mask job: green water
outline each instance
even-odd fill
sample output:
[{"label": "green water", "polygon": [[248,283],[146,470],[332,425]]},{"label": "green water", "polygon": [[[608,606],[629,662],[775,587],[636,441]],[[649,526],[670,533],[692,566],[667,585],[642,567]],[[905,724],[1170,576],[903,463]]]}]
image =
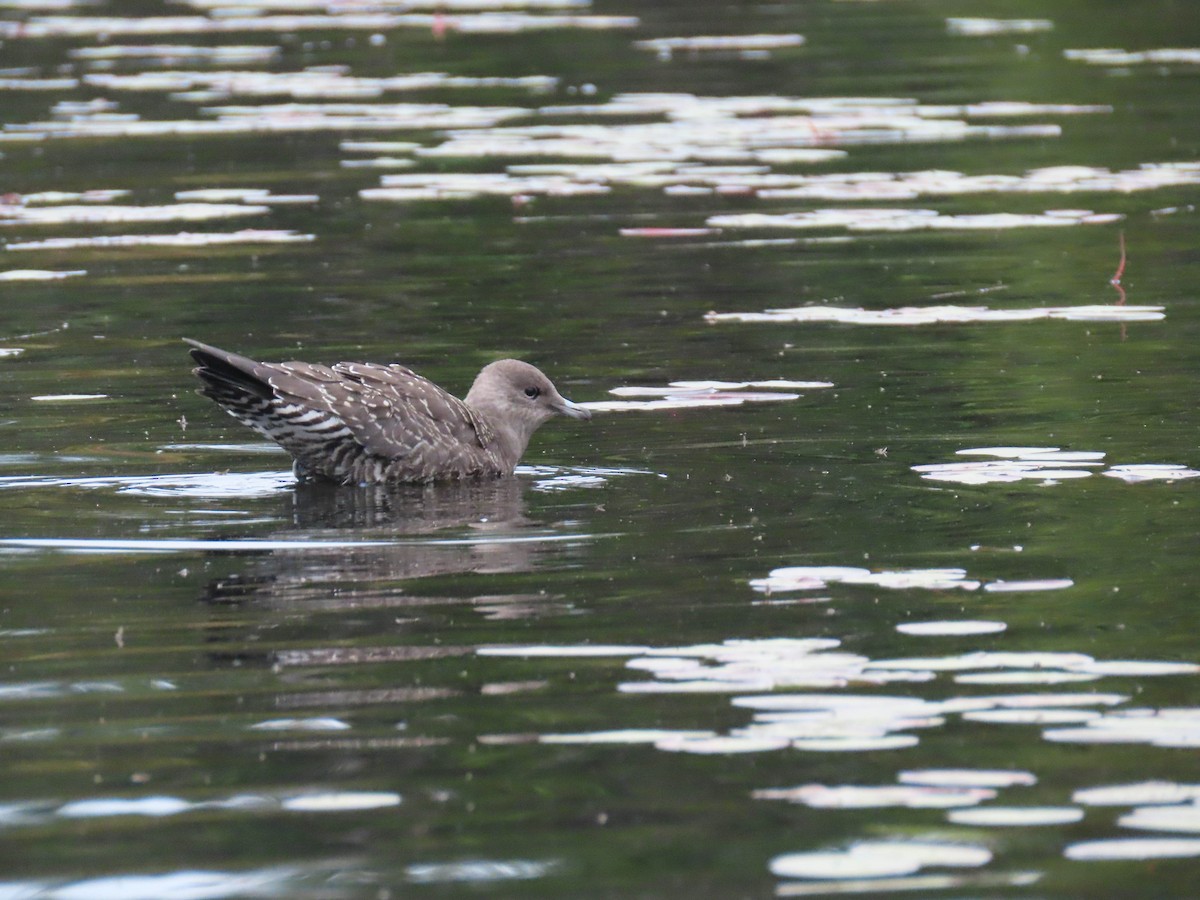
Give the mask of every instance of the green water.
[{"label": "green water", "polygon": [[[62,281],[2,281],[0,360],[0,897],[747,897],[833,893],[842,877],[778,878],[769,867],[782,854],[843,850],[862,840],[941,842],[990,850],[985,866],[928,865],[915,874],[962,882],[855,883],[868,896],[1192,897],[1198,825],[1144,831],[1117,822],[1144,800],[1110,806],[1073,802],[1074,791],[1149,781],[1198,783],[1196,674],[1098,674],[1061,684],[956,682],[964,670],[918,664],[974,652],[1085,654],[1099,661],[1197,663],[1197,479],[1128,483],[1100,472],[1134,463],[1200,466],[1194,397],[1200,265],[1195,183],[1142,191],[982,193],[852,201],[759,198],[740,192],[681,195],[620,183],[604,194],[369,202],[358,195],[388,173],[477,172],[580,159],[416,157],[412,169],[347,168],[339,140],[442,142],[436,128],[0,140],[5,192],[128,190],[114,205],[166,206],[180,190],[250,187],[317,198],[231,221],[38,224],[0,219],[0,241],[282,228],[314,237],[302,244],[0,250],[0,270],[86,271]],[[549,95],[512,87],[442,88],[352,101],[524,107],[604,103],[625,92],[764,97],[898,97],[935,105],[1008,101],[1112,106],[1111,113],[1000,118],[983,124],[1056,123],[1061,136],[849,144],[838,161],[772,166],[779,173],[952,171],[1007,176],[1046,166],[1133,167],[1200,160],[1200,63],[1094,65],[1063,59],[1064,48],[1195,46],[1200,12],[1183,3],[996,2],[983,15],[1052,19],[1053,30],[982,38],[948,34],[942,2],[625,3],[572,12],[641,17],[638,28],[435,35],[427,28],[109,36],[107,44],[255,44],[282,48],[259,72],[340,65],[361,78],[420,72],[561,79]],[[538,364],[573,401],[606,401],[610,389],[692,379],[829,381],[789,402],[615,413],[543,426],[512,482],[424,489],[293,487],[287,459],[193,392],[185,335],[265,359],[403,361],[461,396],[482,364],[510,354]],[[1104,715],[1177,709],[1179,746],[1137,735],[1116,744],[1047,739],[1055,724],[990,724],[952,712],[894,732],[918,738],[903,748],[687,753],[649,742],[559,743],[546,738],[639,729],[734,734],[753,720],[737,697],[803,693],[949,700],[1035,693],[1116,693]],[[942,808],[826,808],[751,796],[770,787],[895,785],[902,771],[939,768],[1029,771],[1037,784],[998,789],[993,806],[1078,806],[1078,823],[1004,828],[952,824]],[[714,214],[911,206],[954,216],[1083,208],[1123,216],[1109,224],[901,232],[761,229],[664,238],[622,236],[621,228],[700,228]],[[888,683],[859,675],[789,687],[775,658],[755,657],[729,687],[680,690],[669,674],[625,666],[646,648],[685,648],[669,657],[722,666],[709,645],[782,638],[840,641],[834,652],[874,661],[908,659],[929,677]],[[1163,307],[1162,322],[1041,321],[915,325],[706,323],[704,314],[816,305],[877,309],[948,304],[1014,309],[1112,303],[1123,234],[1125,304]],[[207,106],[290,102],[281,96],[196,100],[83,85],[1,89],[0,120],[9,127],[52,120],[54,103],[104,98],[146,121],[215,121]],[[1052,447],[1106,454],[1091,476],[974,484],[926,480],[912,467],[965,459],[955,451],[999,446]],[[764,594],[749,583],[785,566],[846,566],[881,572],[963,568],[978,590],[843,583]],[[68,52],[103,40],[11,35],[0,44],[0,80],[80,76],[99,71]],[[807,42],[759,57],[681,51],[665,62],[631,42],[656,37],[800,32]],[[1183,859],[1079,860],[1067,851],[1086,842],[1153,837],[1183,840]],[[946,619],[1005,623],[1003,633],[916,637],[895,626]],[[107,4],[68,15],[183,15],[186,7]],[[111,72],[242,69],[212,61],[163,66],[124,59]],[[998,581],[1070,579],[1057,589],[984,590]],[[579,656],[583,645],[627,646],[609,656]],[[39,11],[9,6],[6,21],[32,21]],[[677,690],[621,689],[658,680]]]}]

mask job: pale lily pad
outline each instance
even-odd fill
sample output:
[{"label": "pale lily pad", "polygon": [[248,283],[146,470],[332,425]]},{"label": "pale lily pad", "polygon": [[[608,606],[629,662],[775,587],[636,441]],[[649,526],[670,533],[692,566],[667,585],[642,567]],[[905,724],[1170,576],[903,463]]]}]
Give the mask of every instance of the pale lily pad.
[{"label": "pale lily pad", "polygon": [[136,816],[159,817],[175,815],[193,809],[193,804],[180,798],[167,796],[151,796],[131,799],[120,799],[116,798],[80,800],[65,804],[57,810],[57,815],[69,818],[93,818],[115,816]]},{"label": "pale lily pad", "polygon": [[711,755],[719,755],[773,751],[787,748],[790,742],[785,739],[762,737],[727,736],[699,737],[670,736],[654,742],[656,749],[664,751]]},{"label": "pale lily pad", "polygon": [[959,620],[900,623],[895,626],[896,630],[904,634],[916,636],[957,636],[991,634],[1003,632],[1007,629],[1006,623],[991,621]]},{"label": "pale lily pad", "polygon": [[70,270],[60,271],[25,269],[13,269],[15,270],[0,271],[0,281],[44,281],[61,280],[69,278],[83,276],[88,273],[84,270]]},{"label": "pale lily pad", "polygon": [[1057,725],[1080,724],[1098,718],[1101,714],[1093,710],[1042,708],[1034,709],[994,709],[963,712],[962,718],[967,721],[995,724],[1034,725]]},{"label": "pale lily pad", "polygon": [[1003,788],[1015,786],[1029,786],[1037,783],[1037,777],[1031,772],[1018,770],[960,769],[923,769],[902,771],[898,776],[898,781],[903,784],[961,788]]},{"label": "pale lily pad", "polygon": [[947,29],[950,34],[962,36],[991,36],[1005,34],[1023,34],[1053,30],[1054,22],[1046,19],[997,19],[978,17],[946,18]]},{"label": "pale lily pad", "polygon": [[973,672],[956,675],[954,679],[956,683],[965,684],[1057,684],[1092,681],[1102,677],[1098,674],[1074,671],[1070,672],[1039,669],[1040,670],[1009,670],[989,672]]},{"label": "pale lily pad", "polygon": [[375,809],[396,806],[401,803],[401,795],[390,792],[372,792],[341,791],[336,792],[305,794],[282,800],[281,807],[286,810],[304,812],[337,812]]},{"label": "pale lily pad", "polygon": [[980,582],[969,578],[965,569],[922,569],[874,572],[865,568],[830,566],[792,566],[772,570],[766,578],[752,579],[749,583],[754,590],[766,593],[795,590],[823,590],[831,583],[840,583],[894,589],[918,589],[939,590],[960,589],[969,591],[978,589]]},{"label": "pale lily pad", "polygon": [[556,744],[653,744],[659,741],[680,739],[693,740],[715,738],[715,732],[699,730],[691,731],[674,731],[666,729],[624,729],[620,730],[578,733],[543,734],[538,736],[539,743]]},{"label": "pale lily pad", "polygon": [[1103,475],[1121,480],[1131,484],[1152,481],[1177,481],[1200,477],[1200,471],[1182,465],[1172,464],[1127,464],[1114,466],[1102,473]]},{"label": "pale lily pad", "polygon": [[1151,806],[1137,808],[1118,819],[1118,824],[1123,827],[1136,829],[1185,832],[1193,833],[1200,832],[1200,807],[1194,803],[1174,806]]},{"label": "pale lily pad", "polygon": [[982,827],[1024,827],[1069,824],[1081,821],[1085,811],[1076,807],[1010,807],[990,806],[971,809],[952,810],[947,815],[947,820],[954,824]]},{"label": "pale lily pad", "polygon": [[1186,707],[1158,709],[1130,709],[1111,711],[1079,728],[1048,729],[1043,735],[1046,740],[1058,742],[1087,743],[1144,743],[1152,746],[1186,748],[1200,747],[1200,709]]},{"label": "pale lily pad", "polygon": [[253,730],[268,731],[340,731],[349,730],[352,726],[341,720],[328,717],[317,717],[304,719],[275,719],[262,721],[248,727]]},{"label": "pale lily pad", "polygon": [[900,807],[909,808],[950,808],[971,806],[995,798],[996,791],[985,788],[966,787],[962,788],[907,785],[856,786],[831,786],[811,784],[792,788],[760,789],[751,794],[756,799],[782,800],[822,809],[854,809]]},{"label": "pale lily pad", "polygon": [[1036,668],[1041,669],[1058,669],[1090,665],[1094,660],[1089,655],[1077,653],[1014,652],[977,652],[940,657],[903,658],[892,660],[875,660],[870,663],[871,668],[928,669],[938,671],[947,671]]},{"label": "pale lily pad", "polygon": [[1181,662],[1139,660],[1113,660],[1109,661],[1095,661],[1077,666],[1079,670],[1104,676],[1147,677],[1194,674],[1200,673],[1200,664]]},{"label": "pale lily pad", "polygon": [[136,247],[191,248],[211,246],[249,244],[278,244],[307,243],[315,240],[315,236],[287,230],[246,229],[236,232],[179,233],[175,234],[106,235],[87,237],[63,237],[32,241],[19,241],[6,244],[5,249],[10,251],[61,250],[86,248],[107,249],[120,249]]},{"label": "pale lily pad", "polygon": [[[826,306],[809,306],[766,310],[762,312],[707,313],[705,318],[707,322],[784,323],[825,322],[874,326],[915,326],[948,323],[1003,323],[1053,319],[1079,321],[1159,321],[1166,317],[1161,306],[1106,305],[1087,305],[1075,307],[1039,307],[1019,309],[995,309],[986,307],[940,306],[910,307],[875,310]],[[762,227],[830,227],[835,221],[791,219],[792,224],[760,214],[752,214],[731,221],[732,217],[712,217],[709,224],[728,229],[740,223]],[[1066,224],[1067,220],[1049,216],[1043,220],[1019,221],[1013,225]],[[842,215],[836,223],[848,227],[854,224],[854,219]],[[925,216],[914,216],[914,221],[925,221]],[[897,218],[893,224],[905,221]],[[867,224],[857,226],[865,230]]]},{"label": "pale lily pad", "polygon": [[792,747],[798,750],[813,752],[869,752],[906,749],[915,746],[919,743],[919,738],[912,735],[890,734],[876,737],[831,737],[798,739],[792,741]]},{"label": "pale lily pad", "polygon": [[1147,781],[1137,783],[1080,789],[1072,795],[1073,802],[1094,806],[1132,806],[1142,804],[1176,804],[1200,800],[1200,784],[1183,784],[1171,781]]},{"label": "pale lily pad", "polygon": [[1200,839],[1168,838],[1128,838],[1120,839],[1088,841],[1070,844],[1063,853],[1069,860],[1084,861],[1143,860],[1189,858],[1200,857]]},{"label": "pale lily pad", "polygon": [[842,851],[785,854],[772,859],[769,866],[773,875],[788,878],[873,878],[913,874],[928,866],[975,867],[986,865],[992,858],[991,852],[985,848],[971,845],[925,842],[861,841]]},{"label": "pale lily pad", "polygon": [[1059,590],[1074,586],[1074,580],[1067,578],[1054,579],[999,580],[985,584],[983,588],[987,593],[1008,593]]},{"label": "pale lily pad", "polygon": [[785,878],[828,879],[849,879],[894,877],[914,874],[922,869],[919,862],[908,857],[890,856],[884,853],[820,852],[787,854],[775,857],[770,862],[769,867],[772,874]]},{"label": "pale lily pad", "polygon": [[1071,693],[1047,693],[1013,694],[971,698],[975,702],[982,702],[995,707],[1009,709],[1031,709],[1049,707],[1095,706],[1116,706],[1129,700],[1129,695],[1110,693],[1079,692]]},{"label": "pale lily pad", "polygon": [[593,401],[582,404],[590,409],[598,411],[625,411],[638,410],[647,411],[715,406],[731,406],[745,403],[778,402],[798,399],[799,395],[781,390],[781,388],[804,389],[816,389],[833,387],[830,382],[805,382],[774,379],[769,380],[732,382],[724,381],[677,381],[665,386],[623,386],[611,389],[610,393],[621,398],[651,398],[643,400]]},{"label": "pale lily pad", "polygon": [[94,400],[107,399],[109,395],[103,394],[74,394],[68,393],[64,394],[37,395],[29,398],[34,401],[45,402],[72,402]]},{"label": "pale lily pad", "polygon": [[1121,49],[1100,48],[1096,49],[1068,49],[1063,51],[1064,58],[1095,65],[1124,67],[1134,65],[1149,64],[1164,65],[1175,64],[1200,65],[1200,48],[1164,48],[1141,51],[1126,51]]},{"label": "pale lily pad", "polygon": [[802,35],[791,33],[789,34],[766,34],[714,36],[672,37],[635,41],[634,46],[639,49],[650,50],[668,59],[676,51],[705,52],[750,50],[764,51],[781,48],[802,46],[806,41]]},{"label": "pale lily pad", "polygon": [[270,211],[266,206],[241,203],[220,203],[186,202],[159,206],[71,205],[39,206],[0,206],[0,225],[115,224],[121,223],[206,221],[260,215]]},{"label": "pale lily pad", "polygon": [[485,656],[542,657],[555,658],[574,658],[635,656],[647,652],[650,648],[637,645],[614,645],[549,645],[481,646],[476,651],[478,655]]}]

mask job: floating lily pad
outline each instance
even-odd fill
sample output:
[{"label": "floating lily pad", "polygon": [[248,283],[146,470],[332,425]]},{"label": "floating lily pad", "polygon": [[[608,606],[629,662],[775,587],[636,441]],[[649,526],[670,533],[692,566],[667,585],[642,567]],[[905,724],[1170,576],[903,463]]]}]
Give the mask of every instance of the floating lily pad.
[{"label": "floating lily pad", "polygon": [[1024,827],[1069,824],[1081,821],[1085,811],[1076,807],[1010,807],[990,806],[971,809],[952,810],[947,815],[947,820],[954,824],[982,827]]},{"label": "floating lily pad", "polygon": [[305,812],[337,812],[375,809],[396,806],[401,803],[401,795],[390,792],[371,792],[339,791],[333,792],[298,795],[282,801],[281,806],[285,810]]},{"label": "floating lily pad", "polygon": [[1015,786],[1028,786],[1038,783],[1034,773],[1019,770],[963,769],[927,769],[902,771],[898,776],[898,781],[903,784],[937,786],[942,787],[1003,788]]},{"label": "floating lily pad", "polygon": [[896,630],[904,634],[919,636],[962,636],[1000,633],[1008,629],[1004,622],[964,620],[950,621],[913,622],[896,624]]},{"label": "floating lily pad", "polygon": [[995,798],[996,791],[985,788],[961,788],[903,785],[861,786],[831,786],[811,784],[793,788],[762,789],[754,791],[752,795],[755,799],[783,800],[821,809],[854,809],[895,807],[914,808],[950,808],[971,806]]},{"label": "floating lily pad", "polygon": [[1080,842],[1067,846],[1063,854],[1069,859],[1080,861],[1146,860],[1163,859],[1192,858],[1200,856],[1200,839],[1168,838],[1127,838]]},{"label": "floating lily pad", "polygon": [[948,32],[953,35],[968,36],[989,36],[1005,34],[1025,34],[1053,30],[1054,24],[1051,20],[1041,19],[998,19],[978,17],[953,17],[946,20]]},{"label": "floating lily pad", "polygon": [[772,859],[769,866],[772,873],[779,877],[796,878],[866,878],[912,874],[928,866],[975,867],[986,865],[992,858],[991,852],[983,847],[973,845],[927,842],[861,841],[842,851],[786,854]]}]

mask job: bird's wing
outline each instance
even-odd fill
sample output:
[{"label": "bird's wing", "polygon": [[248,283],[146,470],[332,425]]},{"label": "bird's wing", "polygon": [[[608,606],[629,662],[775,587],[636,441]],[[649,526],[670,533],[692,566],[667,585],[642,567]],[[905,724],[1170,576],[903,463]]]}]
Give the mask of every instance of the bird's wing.
[{"label": "bird's wing", "polygon": [[492,440],[491,428],[465,403],[404,366],[343,362],[330,367],[300,362],[269,364],[273,371],[267,381],[281,398],[331,412],[344,422],[356,440],[370,453],[384,457],[405,457],[432,446],[478,446],[485,449]]}]

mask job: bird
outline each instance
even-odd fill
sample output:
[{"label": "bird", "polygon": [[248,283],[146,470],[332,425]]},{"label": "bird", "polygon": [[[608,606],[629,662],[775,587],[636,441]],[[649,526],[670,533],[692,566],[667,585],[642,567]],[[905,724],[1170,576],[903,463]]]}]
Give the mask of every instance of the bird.
[{"label": "bird", "polygon": [[547,376],[533,365],[516,359],[500,359],[482,368],[465,398],[461,400],[403,365],[343,362],[329,366],[297,361],[271,363],[258,361],[184,337],[197,366],[192,370],[203,386],[198,391],[238,420],[281,446],[293,457],[293,471],[298,481],[329,481],[344,485],[441,481],[510,476],[539,425],[557,414],[587,421],[591,410],[563,398]]}]

